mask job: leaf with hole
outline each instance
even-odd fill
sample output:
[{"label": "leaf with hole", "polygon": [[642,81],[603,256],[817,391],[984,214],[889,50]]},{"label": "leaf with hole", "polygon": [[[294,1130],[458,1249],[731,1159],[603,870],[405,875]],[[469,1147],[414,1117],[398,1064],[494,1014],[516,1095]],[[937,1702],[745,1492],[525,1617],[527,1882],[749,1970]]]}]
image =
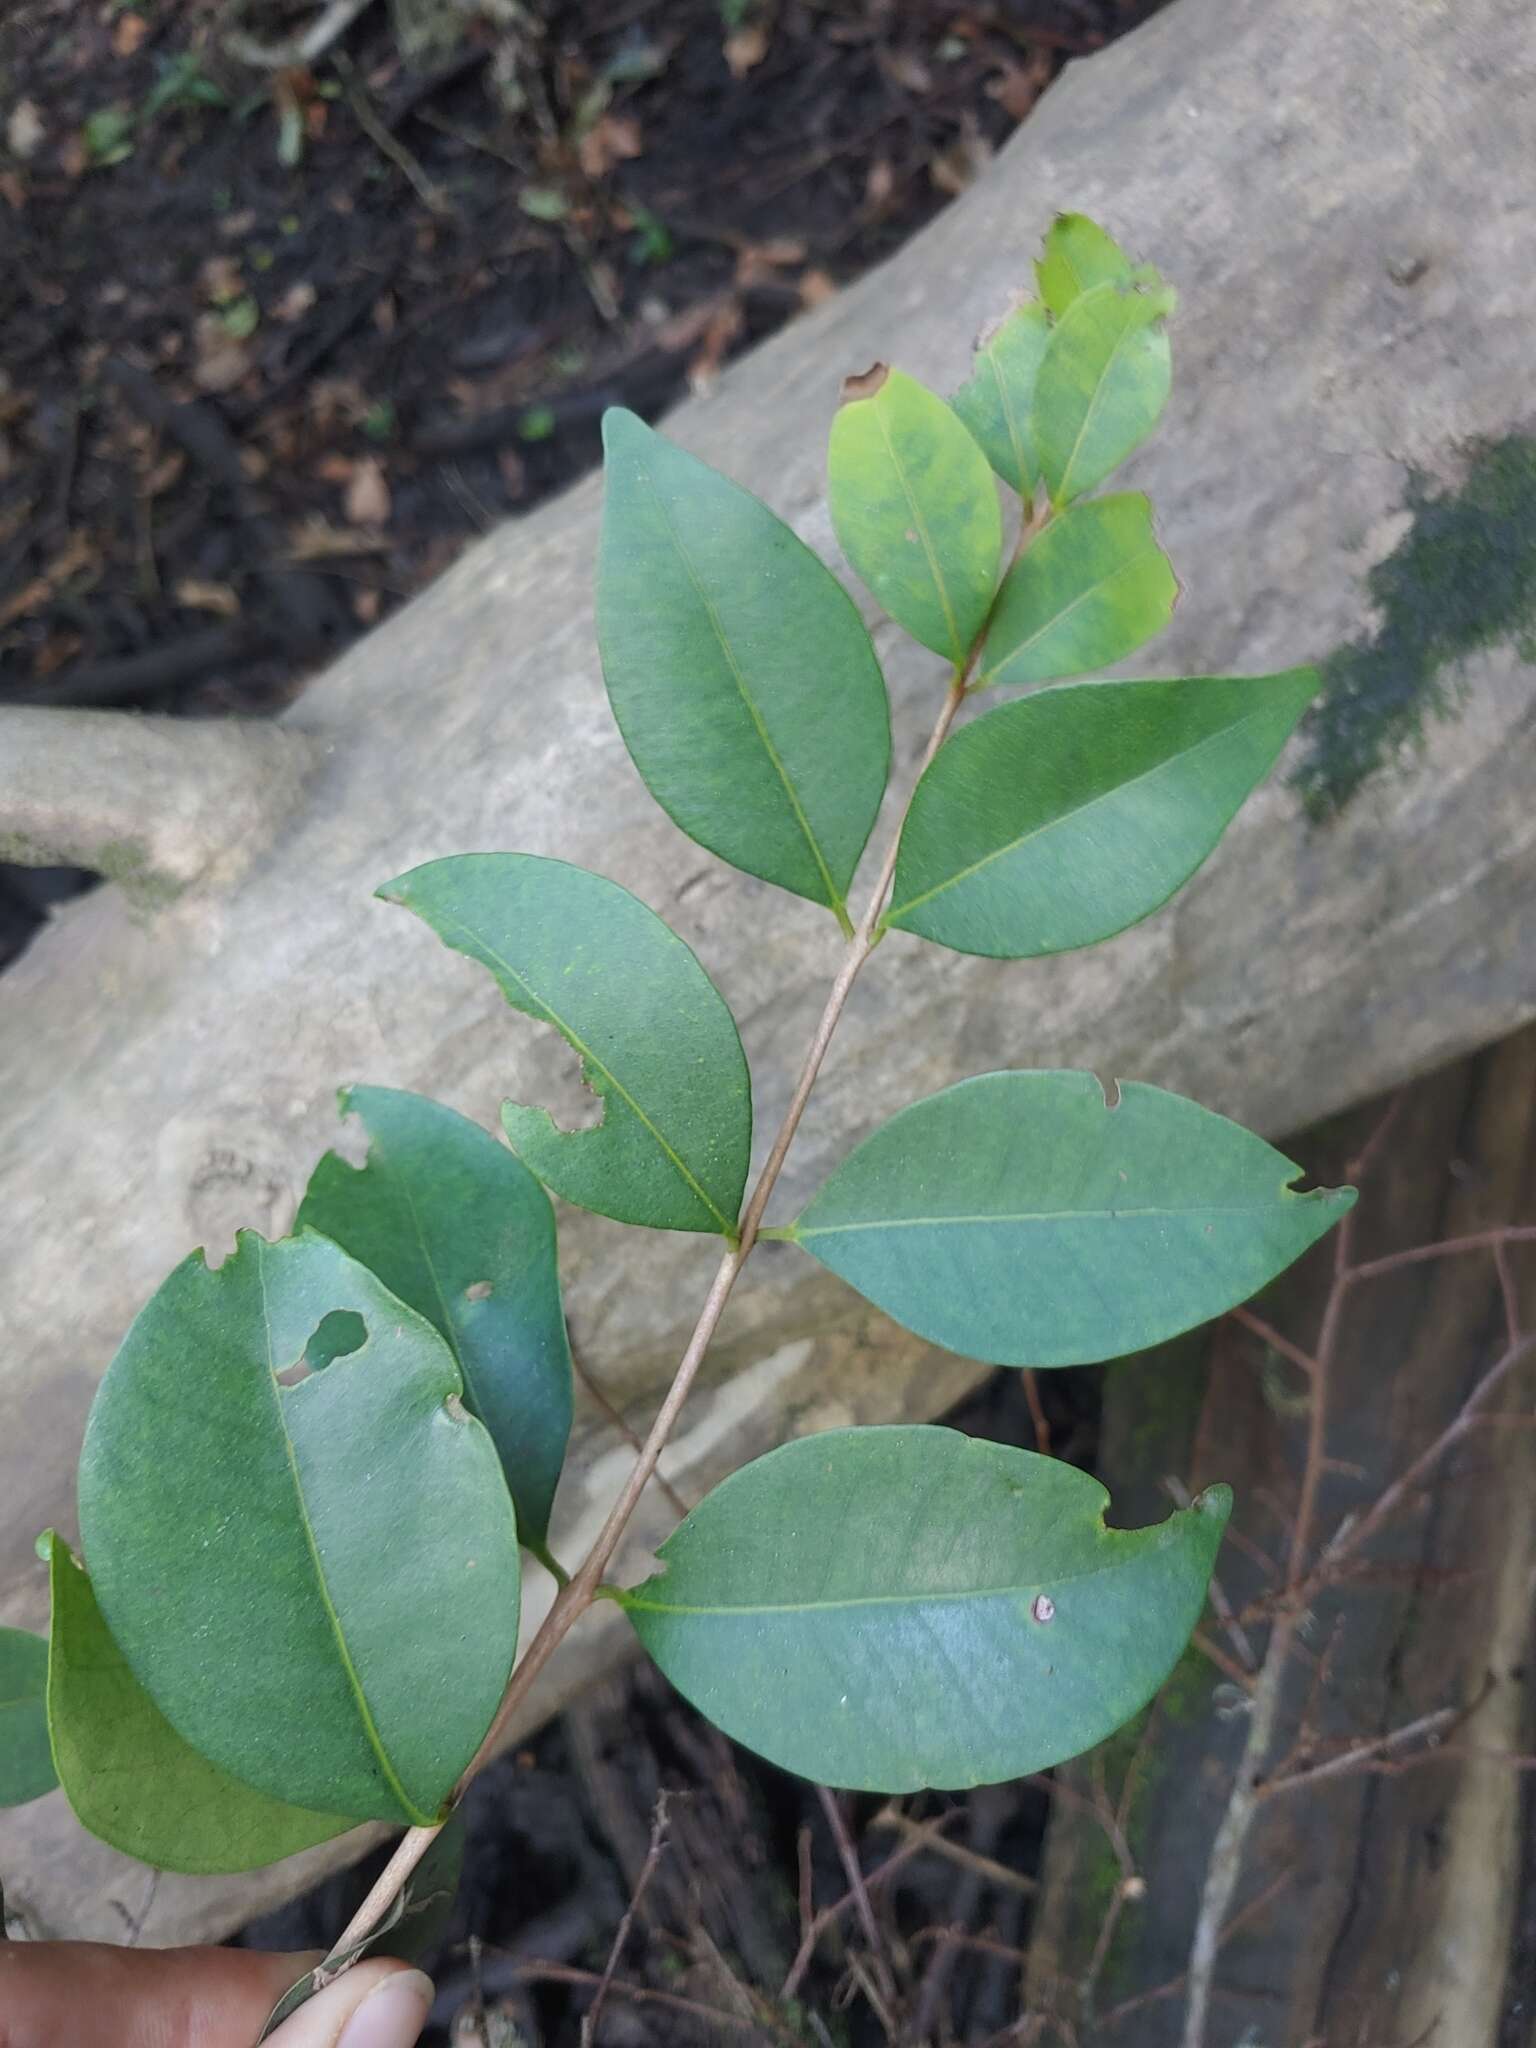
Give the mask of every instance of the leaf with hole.
[{"label": "leaf with hole", "polygon": [[[221,1770],[275,1799],[321,1812],[410,1824],[433,1821],[490,1723],[509,1674],[519,1626],[519,1557],[513,1509],[489,1434],[462,1406],[463,1381],[440,1335],[334,1244],[313,1234],[270,1244],[248,1231],[217,1271],[195,1253],[171,1274],[136,1319],[106,1374],[91,1410],[79,1467],[79,1508],[85,1558],[106,1623],[138,1681],[181,1737]],[[312,1332],[337,1310],[360,1317],[366,1340],[316,1373],[302,1364]]]},{"label": "leaf with hole", "polygon": [[1318,687],[1317,672],[1300,668],[1273,676],[1082,684],[1046,690],[999,708],[961,730],[939,753],[918,785],[902,834],[888,923],[967,953],[1010,958],[1032,957],[1094,944],[1154,913],[1209,856],[1239,806],[1272,765]]},{"label": "leaf with hole", "polygon": [[889,767],[889,717],[884,681],[866,628],[846,590],[794,532],[748,492],[619,408],[604,415],[605,503],[597,582],[597,631],[609,699],[626,744],[648,788],[684,833],[736,867],[831,908],[846,923],[845,895],[881,802]]},{"label": "leaf with hole", "polygon": [[304,1974],[278,2001],[258,2037],[257,2048],[341,1970],[377,1954],[427,1968],[441,1956],[448,1937],[461,1878],[465,1836],[464,1810],[460,1805],[454,1809],[384,1913],[367,1935],[349,1944],[338,1943],[315,1969]]},{"label": "leaf with hole", "polygon": [[1087,216],[1071,212],[1057,215],[1044,239],[1042,255],[1034,263],[1039,294],[1052,315],[1059,320],[1079,296],[1101,284],[1130,282],[1133,276],[1132,262],[1107,232]]},{"label": "leaf with hole", "polygon": [[1158,1526],[1133,1531],[1105,1527],[1106,1490],[1092,1477],[1061,1462],[933,1426],[837,1430],[790,1442],[726,1478],[660,1546],[662,1572],[620,1597],[644,1646],[673,1684],[724,1732],[783,1767],[825,1784],[888,1793],[971,1787],[1043,1770],[1098,1743],[1139,1711],[1175,1664],[1199,1615],[1230,1506],[1230,1490],[1217,1486]]},{"label": "leaf with hole", "polygon": [[1109,475],[1153,431],[1165,403],[1171,383],[1171,354],[1164,322],[1175,301],[1170,288],[1142,289],[1110,283],[1094,287],[1075,298],[1051,334],[1036,380],[1032,428],[1043,478],[1053,503],[1060,506],[1089,490]]},{"label": "leaf with hole", "polygon": [[296,1221],[335,1241],[437,1330],[453,1352],[463,1378],[467,1404],[491,1432],[513,1500],[520,1538],[530,1548],[542,1551],[572,1419],[572,1368],[561,1297],[553,1212],[541,1184],[516,1157],[480,1126],[441,1104],[409,1092],[360,1086],[341,1091],[340,1108],[359,1117],[370,1139],[366,1164],[358,1170],[334,1153],[324,1156],[312,1177]]},{"label": "leaf with hole", "polygon": [[180,1737],[140,1685],[107,1628],[86,1574],[56,1534],[44,1539],[50,1564],[52,1605],[47,1714],[61,1782],[77,1819],[100,1840],[156,1868],[194,1875],[240,1872],[269,1864],[351,1829],[356,1823],[345,1816],[301,1810],[258,1793],[212,1765]]},{"label": "leaf with hole", "polygon": [[995,602],[973,687],[1045,681],[1089,673],[1126,657],[1165,628],[1179,590],[1173,571],[1153,532],[1151,505],[1142,493],[1124,493],[1077,504],[1050,521],[1027,546],[1007,574]]},{"label": "leaf with hole", "polygon": [[1035,382],[1051,328],[1045,308],[1032,300],[1015,308],[977,348],[972,376],[952,397],[951,407],[977,441],[997,475],[1024,498],[1031,497],[1040,473],[1032,432],[1032,408]]},{"label": "leaf with hole", "polygon": [[829,447],[829,500],[834,528],[846,558],[884,610],[914,638],[958,666],[963,664],[990,606],[997,578],[1002,540],[1000,504],[988,461],[977,441],[943,400],[910,377],[881,365],[850,384],[849,393],[834,420]]},{"label": "leaf with hole", "polygon": [[1000,1072],[963,1081],[901,1111],[853,1151],[807,1206],[787,1235],[907,1329],[953,1351],[995,1364],[1044,1367],[1098,1362],[1152,1346],[1238,1305],[1283,1271],[1353,1205],[1353,1190],[1293,1191],[1301,1168],[1242,1127],[1181,1097],[1144,1084],[1124,1084],[1113,1108],[1090,1072]]},{"label": "leaf with hole", "polygon": [[558,1030],[581,1057],[583,1076],[603,1101],[603,1120],[593,1128],[562,1132],[544,1110],[507,1102],[502,1119],[517,1156],[555,1193],[578,1206],[636,1225],[734,1235],[751,1152],[751,1096],[746,1062],[731,1013],[691,950],[645,905],[616,883],[560,861],[517,854],[483,854],[435,860],[381,887],[379,896],[416,912],[449,946],[488,967],[511,1005]]},{"label": "leaf with hole", "polygon": [[48,1649],[46,1640],[28,1631],[0,1627],[0,1808],[26,1804],[53,1789],[58,1782],[50,1750],[46,1708]]}]

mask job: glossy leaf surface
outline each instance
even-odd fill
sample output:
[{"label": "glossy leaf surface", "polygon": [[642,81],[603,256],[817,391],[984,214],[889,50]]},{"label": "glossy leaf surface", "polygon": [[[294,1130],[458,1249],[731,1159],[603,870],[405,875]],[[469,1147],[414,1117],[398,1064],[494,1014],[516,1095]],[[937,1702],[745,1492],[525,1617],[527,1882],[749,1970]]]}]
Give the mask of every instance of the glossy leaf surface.
[{"label": "glossy leaf surface", "polygon": [[328,1983],[340,1968],[380,1954],[426,1968],[440,1955],[448,1935],[461,1877],[465,1834],[463,1806],[455,1808],[377,1925],[361,1941],[333,1947],[317,1970],[307,1972],[284,1995],[268,2017],[256,2046],[269,2039],[279,2026]]},{"label": "glossy leaf surface", "polygon": [[46,1640],[28,1631],[0,1627],[0,1808],[25,1804],[53,1789],[58,1782],[50,1751],[46,1707],[48,1648]]},{"label": "glossy leaf surface", "polygon": [[889,923],[965,952],[1017,959],[1094,944],[1151,914],[1169,899],[1208,856],[1243,800],[1268,771],[1319,685],[1316,671],[1301,669],[1270,677],[1204,678],[1064,686],[1001,707],[963,729],[942,749],[918,786],[901,839]]},{"label": "glossy leaf surface", "polygon": [[[79,1503],[85,1558],[106,1623],[137,1678],[182,1737],[222,1770],[274,1798],[323,1812],[401,1822],[431,1821],[492,1720],[510,1669],[519,1621],[519,1556],[514,1515],[494,1447],[484,1427],[463,1409],[460,1372],[439,1334],[336,1246],[312,1234],[270,1245],[250,1231],[215,1272],[196,1253],[173,1272],[136,1319],[106,1374],[90,1414],[80,1464]],[[363,1320],[366,1342],[305,1377],[300,1362],[320,1320],[341,1309]]]},{"label": "glossy leaf surface", "polygon": [[597,586],[598,637],[610,700],[626,744],[646,785],[683,832],[731,864],[839,912],[886,786],[890,741],[886,687],[867,631],[848,593],[810,549],[756,498],[627,412],[616,408],[605,414],[606,486]]},{"label": "glossy leaf surface", "polygon": [[1171,384],[1171,354],[1163,319],[1172,308],[1174,295],[1166,288],[1144,290],[1110,283],[1097,286],[1075,298],[1052,332],[1036,381],[1032,427],[1044,481],[1053,502],[1061,506],[1100,483],[1147,437],[1159,418]]},{"label": "glossy leaf surface", "polygon": [[1030,301],[1014,309],[978,347],[972,375],[951,399],[951,407],[977,440],[996,474],[1022,497],[1031,497],[1040,474],[1033,438],[1032,413],[1035,383],[1049,334],[1049,320],[1044,306]]},{"label": "glossy leaf surface", "polygon": [[306,1811],[275,1801],[237,1781],[204,1759],[177,1734],[136,1679],[106,1626],[87,1576],[57,1536],[49,1538],[52,1609],[48,1712],[62,1783],[76,1817],[96,1837],[156,1868],[198,1875],[240,1871],[264,1866],[348,1830],[356,1823],[344,1816]]},{"label": "glossy leaf surface", "polygon": [[724,1731],[783,1767],[825,1784],[892,1793],[994,1782],[1046,1768],[1099,1742],[1139,1710],[1175,1663],[1199,1614],[1231,1500],[1226,1487],[1211,1488],[1194,1507],[1149,1530],[1107,1530],[1102,1519],[1109,1497],[1095,1479],[1059,1461],[928,1426],[836,1430],[792,1442],[732,1474],[660,1546],[662,1571],[623,1599],[642,1642],[673,1684]]},{"label": "glossy leaf surface", "polygon": [[1154,535],[1150,502],[1142,493],[1123,493],[1085,502],[1063,511],[1039,532],[1007,573],[994,607],[975,685],[1033,683],[1089,673],[1124,658],[1163,630],[1171,615],[1178,588],[1171,566]]},{"label": "glossy leaf surface", "polygon": [[550,1507],[565,1453],[572,1413],[572,1370],[560,1289],[553,1212],[542,1186],[505,1146],[468,1118],[422,1096],[391,1089],[356,1087],[342,1092],[341,1111],[359,1115],[370,1141],[367,1163],[358,1170],[333,1153],[320,1160],[297,1219],[337,1243],[435,1328],[451,1347],[463,1378],[466,1402],[491,1432],[514,1503],[521,1540],[534,1549],[546,1543]]},{"label": "glossy leaf surface", "polygon": [[1037,283],[1041,298],[1052,315],[1059,319],[1080,295],[1100,284],[1129,281],[1133,268],[1129,258],[1107,232],[1088,217],[1078,213],[1059,214],[1046,234],[1042,254],[1035,265]]},{"label": "glossy leaf surface", "polygon": [[836,534],[848,561],[884,610],[918,641],[958,665],[963,662],[986,615],[995,588],[1002,542],[1001,511],[988,459],[960,419],[939,397],[905,374],[879,366],[858,384],[865,395],[849,395],[834,418],[829,447],[829,502]]},{"label": "glossy leaf surface", "polygon": [[584,1078],[603,1102],[602,1122],[592,1128],[562,1132],[544,1110],[507,1103],[502,1118],[517,1156],[555,1193],[577,1205],[633,1224],[733,1235],[751,1152],[751,1098],[746,1062],[731,1013],[692,952],[651,910],[618,884],[563,862],[526,855],[481,853],[434,861],[382,887],[378,895],[415,911],[450,946],[489,968],[512,1006],[557,1028],[581,1057]]},{"label": "glossy leaf surface", "polygon": [[1301,1168],[1233,1122],[1156,1087],[1125,1083],[1113,1109],[1089,1072],[1043,1071],[990,1074],[962,1082],[899,1112],[852,1153],[808,1205],[791,1232],[793,1239],[910,1331],[958,1353],[996,1364],[1041,1367],[1097,1362],[1155,1345],[1246,1300],[1297,1258],[1353,1204],[1352,1190],[1293,1192]]}]

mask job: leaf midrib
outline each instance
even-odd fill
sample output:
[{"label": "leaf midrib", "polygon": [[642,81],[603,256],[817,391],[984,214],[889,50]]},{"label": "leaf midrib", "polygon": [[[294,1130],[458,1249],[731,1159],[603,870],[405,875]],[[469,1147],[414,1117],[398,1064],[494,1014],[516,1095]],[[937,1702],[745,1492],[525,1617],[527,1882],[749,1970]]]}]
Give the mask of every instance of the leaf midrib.
[{"label": "leaf midrib", "polygon": [[624,1595],[621,1603],[626,1610],[694,1616],[737,1616],[836,1612],[869,1607],[950,1605],[979,1600],[1017,1599],[1128,1568],[1151,1546],[1143,1545],[1134,1556],[1110,1558],[1077,1570],[1018,1585],[922,1592],[849,1596],[844,1598],[738,1605],[689,1606],[641,1598],[645,1587]]},{"label": "leaf midrib", "polygon": [[961,637],[956,617],[924,517],[892,438],[887,422],[877,400],[872,401],[874,415],[894,471],[912,516],[914,526],[927,561],[930,575],[943,612],[949,635],[951,656],[957,664],[964,660],[966,650]]},{"label": "leaf midrib", "polygon": [[[1130,339],[1136,334],[1151,326],[1152,320],[1160,315],[1143,314],[1135,323],[1126,317],[1115,343],[1099,374],[1069,455],[1063,467],[1056,495],[1058,503],[1066,498],[1073,467],[1079,455],[1084,439],[1100,405],[1111,372]],[[1129,314],[1133,292],[1121,294],[1117,291],[1117,298]]]},{"label": "leaf midrib", "polygon": [[257,1240],[257,1270],[262,1299],[263,1328],[268,1356],[267,1389],[284,1447],[300,1523],[311,1561],[313,1576],[365,1737],[388,1786],[413,1825],[431,1827],[437,1817],[420,1809],[407,1793],[388,1754],[375,1721],[338,1612],[332,1598],[307,1505],[294,1445],[283,1406],[283,1391],[278,1382],[265,1270],[265,1247]]},{"label": "leaf midrib", "polygon": [[[981,1225],[1121,1221],[1153,1218],[1172,1219],[1261,1215],[1272,1214],[1278,1205],[1274,1200],[1248,1204],[1197,1204],[1182,1208],[1162,1205],[1133,1208],[1066,1209],[1040,1212],[989,1212],[943,1216],[886,1217],[834,1224],[794,1226],[794,1238],[801,1243],[812,1237],[869,1231],[950,1226],[976,1227]],[[1281,1188],[1281,1200],[1304,1201],[1311,1199],[1289,1188]]]},{"label": "leaf midrib", "polygon": [[793,816],[821,876],[831,909],[846,916],[846,900],[834,881],[814,831],[733,650],[718,611],[702,581],[658,487],[647,469],[640,465],[636,471],[652,494],[659,516],[675,548],[709,622],[765,754],[778,777]]},{"label": "leaf midrib", "polygon": [[[989,852],[926,891],[891,908],[883,921],[889,925],[949,890],[963,884],[995,862],[1016,852],[1031,842],[1090,813],[1101,806],[1196,759],[1205,750],[1229,739],[1248,725],[1270,714],[1270,706],[1256,706],[1254,710],[1228,722],[1193,745],[1165,756],[1153,766],[1048,819]],[[1040,698],[1024,700],[1038,704]]]},{"label": "leaf midrib", "polygon": [[1086,603],[1138,567],[1147,559],[1162,552],[1155,539],[1151,539],[1133,554],[1083,590],[1067,604],[1051,615],[1029,636],[1015,645],[995,666],[984,670],[976,687],[1009,680],[1007,670],[1047,635],[1058,628]]},{"label": "leaf midrib", "polygon": [[[717,1222],[726,1237],[735,1237],[735,1223],[727,1218],[645,1111],[609,1068],[560,1015],[537,995],[523,976],[500,953],[469,926],[445,911],[438,913],[514,982],[539,1016],[551,1023],[583,1061],[605,1080],[646,1129],[682,1179]],[[580,1137],[581,1133],[565,1134]]]}]

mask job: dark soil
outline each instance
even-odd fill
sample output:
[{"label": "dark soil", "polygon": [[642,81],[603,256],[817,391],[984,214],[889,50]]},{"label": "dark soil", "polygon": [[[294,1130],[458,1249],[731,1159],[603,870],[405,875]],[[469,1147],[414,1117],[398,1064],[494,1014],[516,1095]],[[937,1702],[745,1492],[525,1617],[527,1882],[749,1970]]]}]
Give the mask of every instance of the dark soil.
[{"label": "dark soil", "polygon": [[[486,527],[535,505],[596,462],[601,409],[617,401],[648,414],[895,247],[973,176],[1062,66],[1150,14],[1158,0],[594,0],[580,6],[489,4],[449,45],[408,67],[381,5],[310,65],[265,72],[231,55],[225,0],[15,0],[0,28],[6,115],[0,163],[0,698],[215,714],[279,709],[326,659],[431,579]],[[0,870],[0,965],[74,877],[32,883]],[[261,0],[244,17],[251,32],[273,42],[313,20],[312,10]]]},{"label": "dark soil", "polygon": [[[598,2033],[603,2048],[710,2048],[721,2042],[776,2048],[801,2043],[875,2048],[890,2041],[976,2043],[1015,2038],[1031,1883],[1039,1864],[1049,1792],[1033,1781],[914,1799],[842,1798],[838,1811],[868,1879],[882,1950],[877,1957],[851,1909],[822,1934],[792,1997],[783,1997],[809,1918],[846,1899],[850,1888],[822,1794],[732,1744],[679,1698],[651,1665],[638,1665],[565,1714],[528,1748],[490,1767],[469,1791],[464,1879],[446,1944],[423,1961],[438,1985],[430,2048],[572,2048],[647,1860],[659,1795],[665,1795],[666,1837],[615,1970]],[[381,1853],[243,1931],[244,1946],[296,1950],[328,1946],[361,1901],[384,1860]],[[1054,1454],[1089,1465],[1096,1445],[1100,1374],[1086,1369],[1040,1377]],[[1033,1449],[1036,1441],[1020,1374],[999,1372],[949,1422],[973,1434]],[[1013,1873],[1008,1883],[931,1846],[912,1853],[911,1823],[943,1817],[942,1842]]]}]

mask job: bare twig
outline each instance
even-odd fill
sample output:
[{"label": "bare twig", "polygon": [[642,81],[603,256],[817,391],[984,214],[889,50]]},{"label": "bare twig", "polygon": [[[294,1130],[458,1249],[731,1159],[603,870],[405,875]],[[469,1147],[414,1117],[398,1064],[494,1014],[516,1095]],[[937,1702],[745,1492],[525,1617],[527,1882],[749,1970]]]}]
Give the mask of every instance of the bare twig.
[{"label": "bare twig", "polygon": [[416,157],[392,132],[374,108],[350,61],[339,51],[333,61],[345,88],[348,104],[359,126],[381,155],[401,171],[429,211],[438,216],[449,214],[452,209],[440,188],[428,175]]},{"label": "bare twig", "polygon": [[[817,1913],[802,1937],[801,1943],[779,1994],[781,2002],[795,1998],[821,1937],[855,1904],[850,1891],[830,1906]],[[946,1825],[958,1815],[952,1812],[927,1823],[916,1824],[923,1829],[924,1839],[909,1839],[874,1870],[865,1874],[865,1888],[870,1894],[881,1888],[899,1873],[900,1869],[933,1844],[927,1837],[929,1833]]]},{"label": "bare twig", "polygon": [[332,0],[305,32],[279,44],[263,44],[238,29],[229,31],[223,39],[226,49],[241,61],[257,68],[278,71],[311,66],[330,49],[371,4],[373,0]]},{"label": "bare twig", "polygon": [[[575,1375],[593,1404],[636,1453],[643,1452],[643,1442],[573,1350],[572,1363]],[[653,1480],[681,1520],[690,1512],[688,1505],[666,1476],[658,1469]]]},{"label": "bare twig", "polygon": [[1460,1256],[1481,1250],[1496,1251],[1511,1244],[1536,1241],[1536,1225],[1502,1226],[1437,1243],[1418,1246],[1353,1265],[1346,1276],[1349,1285],[1391,1274],[1407,1266],[1448,1257]]},{"label": "bare twig", "polygon": [[898,1830],[907,1840],[916,1841],[958,1866],[970,1870],[990,1883],[1028,1895],[1034,1895],[1039,1889],[1037,1880],[963,1844],[949,1841],[935,1832],[938,1823],[917,1821],[893,1806],[887,1806],[876,1815],[870,1824],[872,1828]]},{"label": "bare twig", "polygon": [[1033,1369],[1026,1368],[1023,1373],[1023,1387],[1028,1406],[1035,1438],[1035,1450],[1042,1455],[1051,1455],[1051,1432],[1040,1395],[1037,1374]]},{"label": "bare twig", "polygon": [[1274,1777],[1259,1786],[1259,1798],[1267,1799],[1278,1794],[1311,1787],[1324,1780],[1346,1776],[1372,1767],[1377,1761],[1418,1740],[1437,1750],[1436,1737],[1466,1718],[1463,1710],[1445,1707],[1373,1739],[1354,1744],[1323,1762]]},{"label": "bare twig", "polygon": [[895,1998],[895,1980],[886,1943],[874,1913],[857,1848],[849,1830],[837,1795],[826,1786],[817,1785],[817,1795],[836,1846],[879,1981],[882,1994],[887,2004]]},{"label": "bare twig", "polygon": [[[758,2022],[676,1994],[633,1985],[615,1977],[608,1986],[612,1994],[638,2003],[653,2004],[684,2013],[707,2022],[748,2032],[758,2032]],[[515,1973],[519,1981],[563,1983],[580,1986],[597,1986],[601,1980],[596,1972],[558,1963],[533,1961],[519,1965]]]},{"label": "bare twig", "polygon": [[581,2048],[594,2048],[602,2010],[614,1981],[616,1970],[637,1914],[666,1846],[668,1830],[668,1792],[663,1789],[658,1791],[653,1812],[649,1845],[635,1885],[616,1932],[592,2003],[581,2022],[580,2035]]}]

